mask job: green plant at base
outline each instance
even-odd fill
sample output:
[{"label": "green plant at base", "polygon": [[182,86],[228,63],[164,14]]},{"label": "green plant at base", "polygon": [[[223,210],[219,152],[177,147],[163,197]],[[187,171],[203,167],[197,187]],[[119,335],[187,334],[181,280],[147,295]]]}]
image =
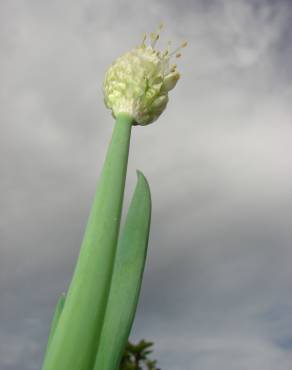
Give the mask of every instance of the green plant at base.
[{"label": "green plant at base", "polygon": [[152,352],[151,348],[153,345],[153,343],[142,340],[136,344],[128,342],[120,364],[119,370],[161,370],[156,367],[157,362],[156,360],[152,360],[148,357]]},{"label": "green plant at base", "polygon": [[138,170],[138,180],[121,236],[119,232],[132,125],[146,125],[157,119],[164,109],[168,100],[168,91],[174,87],[179,77],[174,66],[169,66],[170,55],[167,51],[161,54],[153,48],[160,34],[152,34],[151,46],[146,47],[144,38],[141,46],[119,58],[110,68],[106,75],[104,86],[105,103],[111,109],[116,121],[100,178],[97,187],[92,207],[74,274],[67,295],[59,300],[53,320],[42,370],[114,370],[118,369],[128,338],[136,310],[145,262],[150,225],[151,207],[150,189],[146,179],[142,173]]}]

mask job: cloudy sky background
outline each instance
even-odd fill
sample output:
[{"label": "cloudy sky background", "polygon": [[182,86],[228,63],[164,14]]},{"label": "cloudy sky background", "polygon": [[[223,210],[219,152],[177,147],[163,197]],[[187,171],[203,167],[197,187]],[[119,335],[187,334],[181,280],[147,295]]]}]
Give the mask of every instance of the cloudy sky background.
[{"label": "cloudy sky background", "polygon": [[95,188],[113,126],[111,115],[104,107],[101,86],[106,69],[115,58],[139,43],[143,31],[153,31],[162,20],[165,24],[161,45],[172,39],[175,45],[186,39],[190,42],[178,64],[182,77],[170,98],[169,106],[159,121],[147,127],[134,127],[132,137],[125,204],[129,202],[136,181],[135,168],[142,169],[150,182],[153,200],[153,215],[149,251],[140,302],[131,338],[137,340],[144,338],[155,342],[155,356],[162,370],[291,370],[292,356],[292,226],[292,103],[292,5],[291,1],[157,0],[140,1],[86,0],[12,0],[0,2],[0,163],[1,173],[0,194],[1,213],[0,224],[1,245],[0,254],[0,370],[40,370],[51,317],[58,295],[65,291],[72,274]]}]

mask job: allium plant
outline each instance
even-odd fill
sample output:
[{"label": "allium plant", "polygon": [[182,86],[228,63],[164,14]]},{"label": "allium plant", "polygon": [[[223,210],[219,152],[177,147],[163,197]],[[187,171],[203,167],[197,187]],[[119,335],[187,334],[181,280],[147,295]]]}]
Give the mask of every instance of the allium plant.
[{"label": "allium plant", "polygon": [[155,49],[159,36],[160,26],[158,32],[150,34],[150,45],[146,45],[146,34],[143,39],[142,44],[118,58],[110,67],[106,74],[103,87],[105,104],[111,110],[116,122],[96,191],[75,271],[66,296],[61,296],[57,305],[52,323],[42,370],[114,370],[118,369],[129,335],[136,310],[145,262],[149,234],[151,210],[151,201],[149,185],[143,174],[139,170],[137,183],[122,232],[119,232],[128,158],[131,130],[134,125],[147,125],[156,120],[164,110],[168,101],[168,93],[177,83],[179,76],[175,65],[170,65],[171,56],[180,57],[179,49],[187,45],[184,43],[171,54],[168,47],[163,53]]}]

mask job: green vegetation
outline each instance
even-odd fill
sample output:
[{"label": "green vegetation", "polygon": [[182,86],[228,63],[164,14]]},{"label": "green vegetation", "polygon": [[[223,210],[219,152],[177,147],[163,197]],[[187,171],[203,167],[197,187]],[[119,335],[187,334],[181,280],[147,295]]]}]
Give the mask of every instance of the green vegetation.
[{"label": "green vegetation", "polygon": [[153,345],[153,343],[142,340],[136,344],[129,342],[126,347],[120,366],[119,370],[160,370],[156,365],[157,361],[149,358],[149,356],[153,351],[150,349]]},{"label": "green vegetation", "polygon": [[173,89],[179,78],[176,66],[168,64],[172,55],[181,56],[177,51],[186,46],[186,42],[170,54],[168,48],[163,53],[154,48],[160,33],[150,35],[151,44],[147,46],[144,38],[141,45],[118,59],[110,67],[104,80],[104,99],[107,107],[111,109],[116,122],[97,187],[76,266],[67,294],[59,299],[53,319],[42,370],[117,370],[121,363],[122,369],[139,369],[156,370],[156,361],[147,359],[153,343],[142,341],[136,345],[130,343],[126,346],[134,318],[140,291],[147,251],[151,213],[151,197],[148,182],[141,172],[137,170],[138,180],[123,228],[120,232],[120,225],[132,127],[139,125],[148,125],[157,119],[163,112],[168,101],[168,92]]}]

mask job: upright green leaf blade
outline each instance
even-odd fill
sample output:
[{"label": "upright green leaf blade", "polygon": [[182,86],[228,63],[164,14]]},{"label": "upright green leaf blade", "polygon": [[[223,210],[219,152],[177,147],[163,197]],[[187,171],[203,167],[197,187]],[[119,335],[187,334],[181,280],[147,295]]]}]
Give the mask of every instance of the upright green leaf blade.
[{"label": "upright green leaf blade", "polygon": [[151,209],[151,199],[149,186],[146,179],[142,173],[138,171],[138,179],[135,191],[128,213],[122,235],[119,241],[116,254],[114,268],[109,297],[107,304],[106,312],[100,339],[98,346],[96,359],[94,370],[116,370],[120,363],[127,341],[135,315],[142,280],[147,250],[150,225]]},{"label": "upright green leaf blade", "polygon": [[51,342],[60,317],[62,312],[65,301],[65,296],[63,293],[58,300],[53,317],[51,324],[51,326],[47,343],[46,352],[47,353]]}]

